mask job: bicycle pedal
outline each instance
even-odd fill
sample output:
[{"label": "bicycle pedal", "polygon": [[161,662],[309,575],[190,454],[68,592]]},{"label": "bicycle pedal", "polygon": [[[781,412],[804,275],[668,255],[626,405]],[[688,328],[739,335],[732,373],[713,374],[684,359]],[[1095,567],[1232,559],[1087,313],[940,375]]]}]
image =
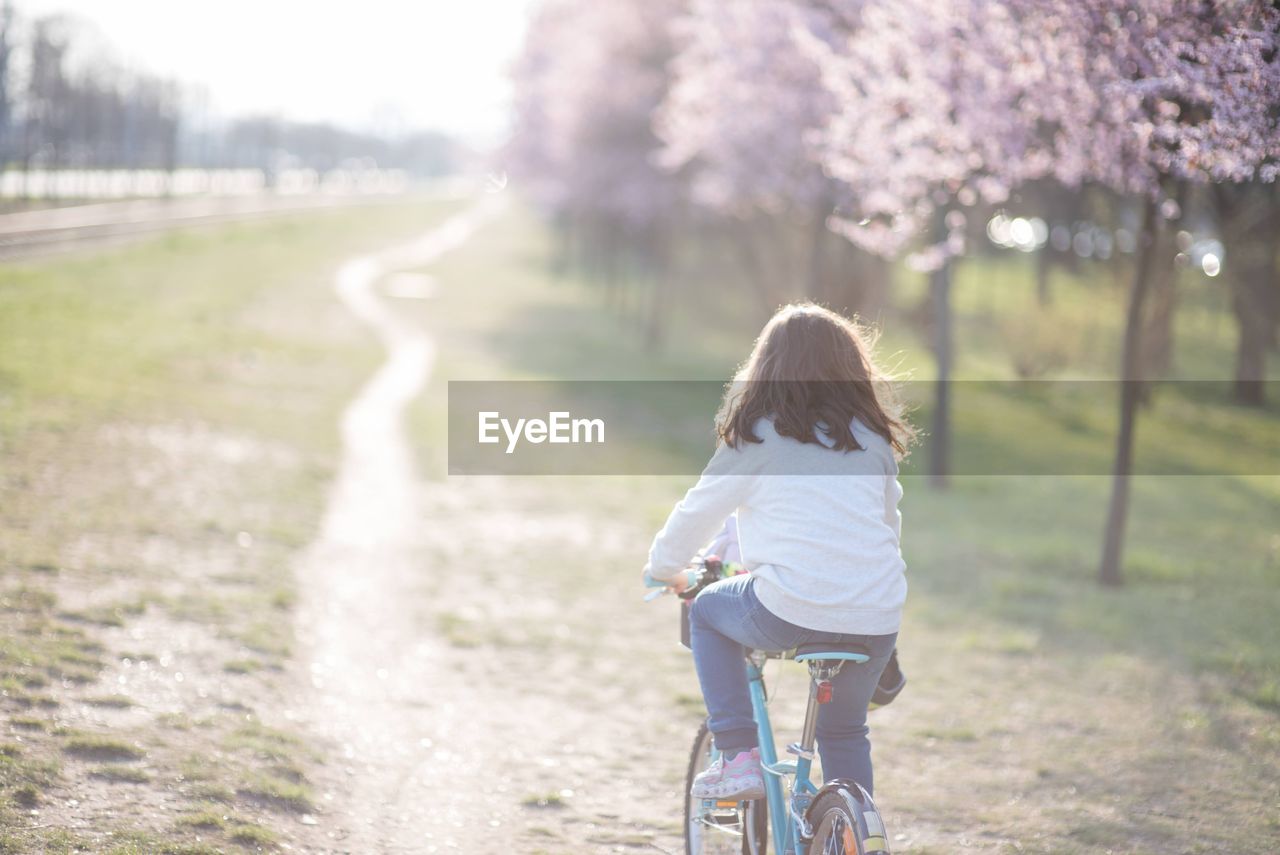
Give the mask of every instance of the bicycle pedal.
[{"label": "bicycle pedal", "polygon": [[707,798],[702,800],[703,811],[732,810],[739,808],[744,803],[740,800],[728,799]]},{"label": "bicycle pedal", "polygon": [[742,804],[738,802],[725,802],[718,800],[706,800],[699,818],[700,822],[710,827],[729,829],[736,827],[741,821],[740,809]]},{"label": "bicycle pedal", "polygon": [[798,743],[791,743],[786,748],[787,752],[802,758],[810,760],[816,759],[814,750],[806,750]]}]

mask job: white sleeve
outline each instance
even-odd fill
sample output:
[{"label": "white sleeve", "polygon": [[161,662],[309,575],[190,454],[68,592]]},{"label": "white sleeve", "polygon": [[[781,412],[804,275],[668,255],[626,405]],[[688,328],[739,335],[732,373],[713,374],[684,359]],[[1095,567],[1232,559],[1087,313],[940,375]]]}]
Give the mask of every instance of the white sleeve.
[{"label": "white sleeve", "polygon": [[737,518],[736,513],[728,517],[720,531],[704,548],[704,554],[714,554],[727,563],[741,563],[740,550],[738,541]]},{"label": "white sleeve", "polygon": [[698,551],[724,525],[726,518],[735,512],[746,496],[754,479],[748,472],[759,452],[750,451],[756,444],[744,443],[742,450],[721,446],[708,464],[697,483],[673,509],[661,531],[654,538],[645,569],[655,579],[662,580],[671,578],[684,568]]},{"label": "white sleeve", "polygon": [[898,506],[903,494],[903,489],[895,474],[890,474],[885,477],[885,521],[893,531],[900,550],[901,547],[901,529],[902,517]]}]

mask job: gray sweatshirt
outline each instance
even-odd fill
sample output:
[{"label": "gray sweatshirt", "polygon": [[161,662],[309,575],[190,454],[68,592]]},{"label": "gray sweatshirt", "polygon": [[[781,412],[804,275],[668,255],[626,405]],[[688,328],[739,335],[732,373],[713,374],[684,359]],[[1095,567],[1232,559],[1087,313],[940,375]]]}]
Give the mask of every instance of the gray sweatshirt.
[{"label": "gray sweatshirt", "polygon": [[738,514],[739,539],[743,563],[756,579],[754,591],[767,610],[788,622],[811,629],[853,634],[886,634],[898,631],[907,588],[900,546],[901,517],[897,507],[902,494],[897,463],[888,442],[856,421],[853,432],[863,451],[834,451],[824,433],[816,433],[822,444],[805,443],[777,434],[770,420],[761,419],[754,428],[762,443],[742,442],[737,450],[721,444],[695,485],[673,511],[652,544],[646,569],[656,579],[667,579],[678,573],[736,510]]}]

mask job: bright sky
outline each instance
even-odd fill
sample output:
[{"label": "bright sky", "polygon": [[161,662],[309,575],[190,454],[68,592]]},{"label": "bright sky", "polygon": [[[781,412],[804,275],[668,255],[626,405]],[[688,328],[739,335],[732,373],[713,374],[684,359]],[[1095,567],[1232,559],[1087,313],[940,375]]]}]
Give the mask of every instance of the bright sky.
[{"label": "bright sky", "polygon": [[482,145],[500,139],[506,127],[509,90],[507,67],[518,50],[532,0],[170,0],[14,0],[18,13],[28,15],[66,11],[97,25],[103,38],[126,63],[207,86],[219,113],[275,112],[290,118],[330,120],[352,127],[388,131],[418,128],[442,129]]}]

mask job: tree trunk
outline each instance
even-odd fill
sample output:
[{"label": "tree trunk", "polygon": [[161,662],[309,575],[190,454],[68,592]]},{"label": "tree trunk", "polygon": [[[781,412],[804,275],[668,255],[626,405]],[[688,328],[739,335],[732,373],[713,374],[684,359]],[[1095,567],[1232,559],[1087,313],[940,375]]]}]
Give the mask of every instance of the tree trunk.
[{"label": "tree trunk", "polygon": [[1238,315],[1240,331],[1233,386],[1233,397],[1236,402],[1244,405],[1262,407],[1265,403],[1265,376],[1269,334],[1260,314],[1247,319]]},{"label": "tree trunk", "polygon": [[1037,298],[1040,306],[1046,307],[1052,304],[1052,296],[1050,278],[1053,265],[1052,255],[1054,251],[1051,245],[1047,243],[1036,253],[1035,269]]},{"label": "tree trunk", "polygon": [[1227,265],[1224,271],[1231,291],[1231,304],[1239,332],[1234,375],[1233,396],[1237,403],[1258,407],[1265,403],[1266,360],[1268,350],[1275,345],[1277,325],[1280,321],[1280,276],[1277,276],[1275,235],[1278,224],[1273,189],[1256,185],[1234,186],[1219,185],[1216,189],[1216,198]]},{"label": "tree trunk", "polygon": [[1129,492],[1137,414],[1141,398],[1142,375],[1141,342],[1145,304],[1158,251],[1158,238],[1161,231],[1157,203],[1149,197],[1144,203],[1138,260],[1129,296],[1123,345],[1120,379],[1120,421],[1114,462],[1112,487],[1098,581],[1104,586],[1117,587],[1123,583],[1122,556],[1129,501]]},{"label": "tree trunk", "polygon": [[644,325],[644,346],[648,352],[655,353],[660,350],[665,334],[666,284],[662,275],[653,279],[650,286],[649,310]]},{"label": "tree trunk", "polygon": [[625,241],[619,225],[609,220],[604,228],[601,244],[600,267],[600,280],[605,292],[606,303],[616,308],[619,314],[626,315],[626,290],[628,283],[623,274],[622,256],[625,246]]},{"label": "tree trunk", "polygon": [[661,224],[652,224],[645,229],[641,238],[642,254],[642,278],[650,281],[650,303],[645,325],[645,347],[652,352],[659,351],[665,339],[667,315],[669,311],[668,300],[669,281],[668,246],[666,231]]},{"label": "tree trunk", "polygon": [[832,310],[848,315],[855,314],[864,319],[875,320],[883,309],[887,296],[890,265],[884,258],[861,249],[847,240],[832,236],[826,255],[825,302]]},{"label": "tree trunk", "polygon": [[740,260],[745,268],[748,280],[758,294],[762,308],[771,315],[779,300],[778,284],[773,272],[774,265],[771,264],[764,249],[765,238],[753,234],[749,225],[744,223],[731,225],[733,239],[740,251]]},{"label": "tree trunk", "polygon": [[855,303],[851,306],[861,317],[878,320],[886,305],[892,272],[889,262],[881,256],[857,249],[849,246],[861,262],[860,273],[862,284]]},{"label": "tree trunk", "polygon": [[553,273],[557,278],[562,278],[568,275],[574,265],[574,237],[572,219],[564,213],[556,214],[551,226],[552,232],[555,238],[554,249],[550,261],[550,266]]},{"label": "tree trunk", "polygon": [[[1167,377],[1172,370],[1174,347],[1174,323],[1177,305],[1177,269],[1171,262],[1152,266],[1147,291],[1148,307],[1144,313],[1140,349],[1140,375],[1144,381]],[[1173,259],[1179,252],[1174,230],[1163,225],[1155,234],[1155,258]],[[1173,197],[1180,213],[1185,203],[1187,187],[1186,182],[1177,182]],[[1140,403],[1149,404],[1150,387],[1142,386]]]},{"label": "tree trunk", "polygon": [[931,436],[931,454],[929,462],[929,483],[936,488],[945,488],[948,482],[951,432],[950,417],[950,380],[953,350],[953,317],[950,294],[951,288],[952,262],[948,259],[941,267],[930,274],[930,284],[933,321],[934,354],[936,365],[935,397]]},{"label": "tree trunk", "polygon": [[807,295],[810,300],[820,303],[828,302],[833,296],[826,284],[827,280],[827,265],[823,262],[830,233],[826,225],[828,206],[824,204],[819,206],[810,225],[811,232],[807,267]]}]

